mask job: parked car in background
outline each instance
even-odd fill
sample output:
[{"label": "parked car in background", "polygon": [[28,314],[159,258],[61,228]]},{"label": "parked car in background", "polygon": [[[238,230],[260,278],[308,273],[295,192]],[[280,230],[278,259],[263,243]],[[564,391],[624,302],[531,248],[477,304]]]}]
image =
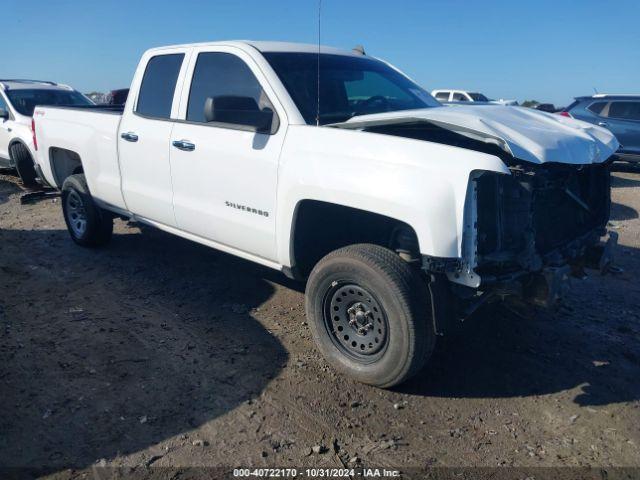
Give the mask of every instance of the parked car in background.
[{"label": "parked car in background", "polygon": [[431,95],[441,102],[489,102],[489,99],[484,95],[480,93],[461,90],[432,90]]},{"label": "parked car in background", "polygon": [[542,103],[535,105],[533,108],[537,110],[542,111],[549,113],[556,113],[559,109],[556,108],[554,104],[548,103]]},{"label": "parked car in background", "polygon": [[513,293],[535,303],[554,304],[574,264],[600,257],[598,248],[608,220],[610,199],[608,160],[619,144],[605,128],[584,128],[584,123],[523,108],[507,108],[495,105],[444,107],[397,69],[382,61],[353,51],[289,43],[228,41],[152,49],[143,55],[132,81],[132,98],[123,108],[38,107],[34,115],[39,165],[48,184],[62,190],[62,208],[71,239],[81,246],[98,246],[110,241],[114,216],[129,218],[277,270],[306,284],[306,313],[317,347],[334,367],[363,382],[383,387],[394,386],[416,373],[432,353],[437,336],[447,333],[480,305]]},{"label": "parked car in background", "polygon": [[105,104],[110,105],[125,105],[129,92],[129,88],[124,88],[126,89],[121,89],[113,90],[108,93],[105,98]]},{"label": "parked car in background", "polygon": [[85,93],[85,96],[90,99],[95,105],[105,104],[106,94],[99,92],[92,92],[88,93]]},{"label": "parked car in background", "polygon": [[576,97],[574,102],[562,111],[561,115],[581,120],[607,128],[614,134],[621,145],[617,155],[620,160],[635,162],[640,162],[640,94],[636,95],[597,94],[590,96]]},{"label": "parked car in background", "polygon": [[442,103],[463,103],[467,102],[508,105],[518,105],[517,101],[513,100],[506,100],[502,99],[496,100],[490,99],[481,93],[462,90],[436,89],[431,92],[432,97],[433,96]]},{"label": "parked car in background", "polygon": [[93,105],[91,101],[86,97],[68,86],[47,81],[25,80],[0,80],[0,166],[15,168],[25,186],[33,187],[37,185],[37,175],[34,166],[35,148],[32,127],[32,116],[36,105],[81,106]]}]

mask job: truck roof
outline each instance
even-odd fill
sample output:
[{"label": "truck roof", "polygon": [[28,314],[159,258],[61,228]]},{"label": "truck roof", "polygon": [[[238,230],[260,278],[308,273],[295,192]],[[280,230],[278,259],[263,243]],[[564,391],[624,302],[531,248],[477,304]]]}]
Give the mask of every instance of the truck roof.
[{"label": "truck roof", "polygon": [[7,90],[22,90],[26,89],[31,90],[36,90],[40,89],[45,90],[70,90],[70,86],[55,83],[50,81],[31,80],[23,79],[0,79],[0,89]]},{"label": "truck roof", "polygon": [[[318,44],[311,44],[271,41],[233,40],[228,41],[222,41],[186,44],[159,47],[148,50],[150,52],[159,52],[165,49],[216,46],[233,46],[241,48],[251,47],[256,49],[261,52],[287,52],[310,53],[318,53]],[[352,56],[363,56],[355,51],[336,48],[320,45],[320,53],[330,54]]]}]

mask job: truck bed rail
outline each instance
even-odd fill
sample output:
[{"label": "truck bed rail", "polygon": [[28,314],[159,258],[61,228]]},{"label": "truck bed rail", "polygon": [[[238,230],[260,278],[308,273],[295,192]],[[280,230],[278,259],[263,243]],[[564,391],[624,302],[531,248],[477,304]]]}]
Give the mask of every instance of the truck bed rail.
[{"label": "truck bed rail", "polygon": [[35,108],[44,107],[48,109],[54,108],[57,109],[66,109],[88,111],[96,111],[108,113],[122,114],[124,110],[124,105],[67,105],[69,106],[61,105],[39,105]]}]

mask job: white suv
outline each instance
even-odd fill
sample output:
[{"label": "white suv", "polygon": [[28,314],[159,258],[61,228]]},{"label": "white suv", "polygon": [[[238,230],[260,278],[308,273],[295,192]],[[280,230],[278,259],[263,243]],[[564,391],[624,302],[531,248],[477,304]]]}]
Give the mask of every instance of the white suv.
[{"label": "white suv", "polygon": [[83,95],[68,86],[46,81],[24,80],[0,80],[0,167],[15,168],[22,180],[24,185],[29,187],[37,185],[37,175],[34,164],[35,153],[32,125],[32,116],[36,105],[92,105],[91,101]]},{"label": "white suv", "polygon": [[431,92],[431,95],[441,102],[446,102],[457,103],[468,102],[497,104],[514,106],[518,104],[516,100],[508,100],[502,99],[496,100],[490,99],[481,93],[462,90],[438,89]]}]

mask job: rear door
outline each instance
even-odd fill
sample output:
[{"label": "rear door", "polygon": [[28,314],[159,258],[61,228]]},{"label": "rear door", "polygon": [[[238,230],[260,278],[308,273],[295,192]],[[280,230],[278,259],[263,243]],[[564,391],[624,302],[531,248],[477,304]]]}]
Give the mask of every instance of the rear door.
[{"label": "rear door", "polygon": [[600,124],[611,130],[622,146],[622,151],[626,153],[640,154],[640,101],[636,100],[614,100],[609,104],[607,109],[603,110],[602,114],[606,114],[606,118]]},{"label": "rear door", "polygon": [[[180,122],[175,125],[171,137],[171,167],[174,195],[174,206],[178,227],[185,232],[270,260],[276,259],[275,231],[276,195],[278,163],[287,125],[285,114],[261,69],[247,53],[238,48],[220,46],[194,49],[181,103]],[[206,121],[204,113],[206,99],[221,96],[251,97],[261,109],[268,108],[276,112],[279,127],[270,134],[258,133],[237,126]],[[176,141],[189,145],[189,150],[182,149],[173,145]]]},{"label": "rear door", "polygon": [[177,48],[153,53],[142,59],[144,70],[136,72],[131,92],[138,92],[127,104],[121,121],[118,142],[123,195],[128,209],[138,216],[169,226],[176,226],[172,202],[172,192],[169,141],[179,107],[181,88],[188,63],[188,50]]}]

